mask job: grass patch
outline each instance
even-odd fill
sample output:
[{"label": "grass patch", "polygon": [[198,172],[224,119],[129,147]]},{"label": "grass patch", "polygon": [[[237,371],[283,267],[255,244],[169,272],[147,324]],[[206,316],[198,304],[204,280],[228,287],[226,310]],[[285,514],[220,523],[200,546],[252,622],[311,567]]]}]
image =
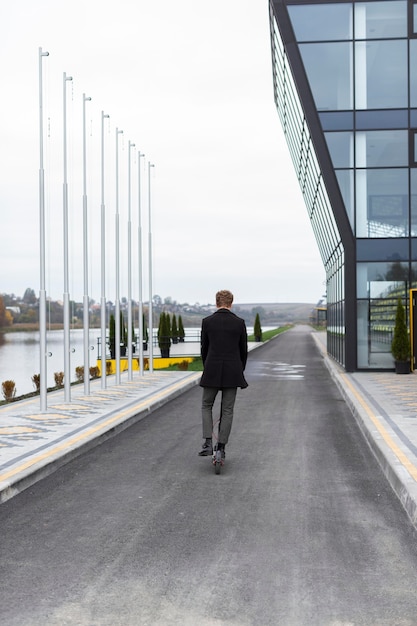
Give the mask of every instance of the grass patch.
[{"label": "grass patch", "polygon": [[[275,329],[270,330],[262,332],[262,341],[266,341],[284,332],[292,327],[292,324],[287,324],[289,325],[282,326]],[[248,336],[248,340],[249,342],[253,342],[255,341],[255,337],[253,334]]]},{"label": "grass patch", "polygon": [[[188,363],[188,366],[187,371],[203,371],[203,365],[201,357],[197,357],[193,359],[193,361]],[[180,364],[176,363],[171,365],[167,368],[162,368],[157,371],[160,371],[164,370],[171,371],[180,371],[178,365]]]}]

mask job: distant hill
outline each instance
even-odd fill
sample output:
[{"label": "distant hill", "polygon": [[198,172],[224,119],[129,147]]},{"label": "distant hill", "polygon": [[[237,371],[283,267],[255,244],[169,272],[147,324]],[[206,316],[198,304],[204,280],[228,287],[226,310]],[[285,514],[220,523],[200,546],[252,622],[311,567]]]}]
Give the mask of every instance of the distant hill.
[{"label": "distant hill", "polygon": [[312,312],[317,305],[314,303],[237,303],[233,305],[233,310],[242,317],[243,317],[248,325],[253,325],[254,320],[256,313],[260,313],[261,325],[267,325],[302,322],[308,322]]},{"label": "distant hill", "polygon": [[[259,312],[262,327],[268,326],[281,325],[288,323],[309,323],[311,315],[317,305],[312,303],[233,303],[233,311],[245,320],[247,326],[253,326],[254,324],[256,313]],[[180,311],[184,325],[190,327],[200,327],[202,318],[208,316],[217,309],[212,305],[199,310],[189,311]]]}]

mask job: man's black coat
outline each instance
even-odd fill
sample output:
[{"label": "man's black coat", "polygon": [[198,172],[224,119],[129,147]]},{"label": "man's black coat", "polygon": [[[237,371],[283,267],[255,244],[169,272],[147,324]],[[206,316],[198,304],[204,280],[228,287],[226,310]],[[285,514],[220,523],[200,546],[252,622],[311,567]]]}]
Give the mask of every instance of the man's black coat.
[{"label": "man's black coat", "polygon": [[247,334],[245,322],[228,309],[219,308],[216,312],[202,321],[201,340],[201,353],[204,369],[200,384],[203,387],[227,388],[236,387],[246,388],[248,386],[243,373],[246,365],[248,349],[247,344]]}]

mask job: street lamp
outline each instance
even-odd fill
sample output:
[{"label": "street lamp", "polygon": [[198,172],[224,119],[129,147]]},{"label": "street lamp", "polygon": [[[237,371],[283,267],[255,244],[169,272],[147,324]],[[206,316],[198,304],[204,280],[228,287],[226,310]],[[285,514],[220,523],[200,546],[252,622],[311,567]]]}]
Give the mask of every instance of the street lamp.
[{"label": "street lamp", "polygon": [[63,160],[64,167],[63,196],[63,223],[64,231],[63,236],[64,240],[63,244],[64,250],[64,289],[63,298],[64,344],[64,395],[66,403],[71,401],[71,381],[70,358],[70,311],[69,288],[69,264],[68,231],[68,194],[67,171],[67,115],[66,90],[67,82],[72,80],[72,76],[67,76],[64,71],[63,76]]},{"label": "street lamp", "polygon": [[41,412],[46,412],[47,408],[47,370],[46,329],[46,301],[45,278],[45,204],[44,181],[43,144],[43,109],[42,86],[42,57],[49,56],[49,52],[44,52],[39,47],[39,120],[40,154],[39,185],[39,205],[40,227],[40,280],[39,303],[40,350],[40,408]]},{"label": "street lamp", "polygon": [[133,377],[132,372],[132,346],[133,342],[132,331],[132,267],[131,250],[132,246],[131,235],[131,148],[135,147],[135,144],[129,141],[128,146],[128,380],[132,381]]},{"label": "street lamp", "polygon": [[106,251],[106,247],[105,236],[106,232],[105,225],[104,171],[104,119],[110,117],[102,111],[101,114],[101,388],[105,389],[107,385],[106,366],[106,287],[105,283],[106,273],[105,255]]},{"label": "street lamp", "polygon": [[121,338],[120,333],[120,268],[119,257],[120,253],[119,248],[120,243],[119,238],[119,170],[118,147],[119,134],[123,134],[123,131],[116,128],[116,203],[115,226],[116,248],[115,253],[116,277],[116,291],[115,314],[115,349],[116,371],[116,384],[120,384],[120,342]]},{"label": "street lamp", "polygon": [[140,375],[144,376],[144,365],[143,342],[144,333],[143,324],[143,271],[142,248],[142,236],[141,213],[141,157],[146,156],[139,151],[138,152],[138,261],[139,283],[139,305],[138,309],[139,323],[139,361]]},{"label": "street lamp", "polygon": [[148,223],[149,227],[148,238],[149,272],[149,371],[153,374],[153,314],[152,291],[152,239],[151,216],[151,194],[150,175],[150,171],[154,164],[151,164],[148,160]]},{"label": "street lamp", "polygon": [[87,396],[90,392],[89,361],[89,308],[88,285],[88,236],[87,213],[87,186],[86,163],[86,102],[92,100],[83,93],[83,251],[84,273],[83,317],[84,345],[84,391]]}]

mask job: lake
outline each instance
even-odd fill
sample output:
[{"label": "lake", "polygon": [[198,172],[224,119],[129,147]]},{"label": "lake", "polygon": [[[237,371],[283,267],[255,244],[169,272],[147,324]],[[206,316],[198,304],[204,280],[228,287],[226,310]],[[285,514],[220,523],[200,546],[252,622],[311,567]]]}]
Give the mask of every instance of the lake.
[{"label": "lake", "polygon": [[[20,332],[0,334],[0,384],[7,380],[14,380],[16,387],[16,397],[35,391],[35,387],[31,380],[33,375],[40,373],[39,339],[39,331],[32,332]],[[47,387],[55,387],[54,372],[64,372],[64,331],[47,331],[47,353],[51,356],[47,356]],[[75,367],[84,365],[83,329],[71,330],[70,336],[71,354],[70,358],[71,382],[76,381]],[[89,333],[90,355],[90,366],[95,366],[98,354],[97,345],[97,340],[101,335],[100,329],[90,329]],[[199,354],[198,341],[199,328],[185,328],[186,340],[197,343],[192,353]],[[159,351],[157,346],[154,350],[154,355],[158,356]],[[184,349],[179,345],[174,347],[179,351]],[[247,327],[248,333],[253,332],[253,328]],[[0,386],[0,401],[3,399]]]},{"label": "lake", "polygon": [[[6,333],[0,336],[0,383],[6,380],[13,380],[16,385],[16,395],[18,396],[35,391],[35,387],[31,379],[34,374],[40,374],[39,331],[34,332],[26,332]],[[47,387],[55,386],[54,373],[64,371],[64,331],[47,331],[47,353],[51,355],[47,357]],[[83,365],[84,360],[83,351],[83,329],[79,330],[72,330],[70,335],[71,355],[71,381],[76,381],[75,368]],[[100,335],[100,329],[92,329],[89,334],[91,350],[90,355],[90,366],[95,366],[97,357],[97,339]]]}]

